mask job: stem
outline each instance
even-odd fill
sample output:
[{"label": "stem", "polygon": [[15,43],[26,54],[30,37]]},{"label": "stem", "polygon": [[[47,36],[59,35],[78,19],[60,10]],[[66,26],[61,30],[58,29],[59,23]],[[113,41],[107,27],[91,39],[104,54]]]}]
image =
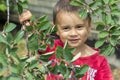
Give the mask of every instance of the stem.
[{"label": "stem", "polygon": [[[39,62],[42,62],[42,65],[46,70],[49,76],[51,74],[50,70],[46,67],[48,66],[44,64],[42,60],[39,60]],[[51,65],[53,61],[49,61],[48,64]],[[50,76],[50,80],[52,79]]]},{"label": "stem", "polygon": [[[53,31],[55,27],[55,24],[52,28],[51,27],[47,33],[50,35]],[[46,43],[48,43],[50,38],[47,38]]]},{"label": "stem", "polygon": [[[28,35],[25,29],[25,33],[26,45],[28,53],[27,54],[29,59],[31,55],[30,52],[28,45]],[[24,25],[24,27],[25,27],[25,26]]]},{"label": "stem", "polygon": [[25,25],[22,25],[22,30],[26,31],[25,32],[25,39],[26,43],[27,53],[28,58],[30,58],[31,55],[30,52],[28,45],[28,36]]},{"label": "stem", "polygon": [[10,16],[9,7],[9,0],[6,0],[7,10],[7,23],[9,23]]},{"label": "stem", "polygon": [[65,44],[63,48],[64,50],[68,44],[68,39],[67,41],[66,39]]}]

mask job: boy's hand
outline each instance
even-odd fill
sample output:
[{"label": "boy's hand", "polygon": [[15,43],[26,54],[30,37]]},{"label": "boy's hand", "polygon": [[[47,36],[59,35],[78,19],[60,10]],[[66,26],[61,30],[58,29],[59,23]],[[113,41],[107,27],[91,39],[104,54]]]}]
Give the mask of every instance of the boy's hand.
[{"label": "boy's hand", "polygon": [[19,14],[19,19],[20,23],[26,26],[30,26],[31,22],[30,24],[30,18],[32,17],[32,13],[28,10],[24,10],[22,14],[20,16]]}]

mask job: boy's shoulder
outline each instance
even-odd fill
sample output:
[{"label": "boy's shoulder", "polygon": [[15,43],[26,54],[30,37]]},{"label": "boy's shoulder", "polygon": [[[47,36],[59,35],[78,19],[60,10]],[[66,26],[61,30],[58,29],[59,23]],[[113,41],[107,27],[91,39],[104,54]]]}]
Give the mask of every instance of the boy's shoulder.
[{"label": "boy's shoulder", "polygon": [[108,61],[107,60],[105,56],[100,54],[100,50],[99,49],[95,49],[96,51],[94,54],[86,57],[81,57],[75,61],[74,60],[74,64],[83,65],[84,64],[93,65],[94,63],[95,67],[96,65],[99,66],[103,63]]},{"label": "boy's shoulder", "polygon": [[106,57],[104,55],[100,54],[100,49],[93,48],[95,51],[96,52],[92,55],[87,57],[90,58],[93,60],[101,61],[106,60]]}]

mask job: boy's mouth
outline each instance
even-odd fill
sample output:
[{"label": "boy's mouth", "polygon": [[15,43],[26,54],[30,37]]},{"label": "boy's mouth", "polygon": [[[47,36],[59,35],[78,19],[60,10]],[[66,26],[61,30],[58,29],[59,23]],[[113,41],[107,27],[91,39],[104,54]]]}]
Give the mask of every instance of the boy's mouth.
[{"label": "boy's mouth", "polygon": [[69,39],[70,42],[75,43],[79,41],[81,39]]}]

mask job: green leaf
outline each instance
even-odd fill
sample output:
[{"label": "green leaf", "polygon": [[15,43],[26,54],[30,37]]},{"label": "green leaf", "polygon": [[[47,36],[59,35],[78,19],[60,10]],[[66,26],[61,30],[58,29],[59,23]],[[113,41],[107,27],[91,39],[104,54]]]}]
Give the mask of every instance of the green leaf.
[{"label": "green leaf", "polygon": [[43,41],[44,39],[44,34],[45,36],[44,32],[41,32],[40,35],[39,37],[38,35],[39,39],[39,40]]},{"label": "green leaf", "polygon": [[85,3],[80,2],[82,1],[75,0],[71,0],[70,4],[74,6],[81,6]]},{"label": "green leaf", "polygon": [[43,23],[41,22],[47,21],[47,16],[45,15],[43,16],[38,19],[38,23]]},{"label": "green leaf", "polygon": [[85,9],[81,9],[79,12],[79,14],[80,18],[85,19],[86,18],[88,14],[87,15],[87,10]]},{"label": "green leaf", "polygon": [[112,23],[110,24],[114,25],[118,24],[119,18],[117,15],[113,15],[112,18]]},{"label": "green leaf", "polygon": [[71,61],[72,62],[78,59],[78,57],[79,59],[81,55],[80,51],[77,55],[75,55]]},{"label": "green leaf", "polygon": [[57,76],[60,72],[58,68],[58,65],[53,66],[55,67],[51,67],[50,71],[52,72],[50,73],[57,74]]},{"label": "green leaf", "polygon": [[27,26],[26,29],[27,32],[33,32],[35,30],[36,26],[32,27],[34,26]]},{"label": "green leaf", "polygon": [[41,47],[39,49],[43,51],[46,51],[46,46],[49,46],[47,44],[43,44],[39,46]]},{"label": "green leaf", "polygon": [[47,62],[49,58],[53,55],[54,52],[51,52],[43,54],[40,56],[40,60],[45,61],[43,62]]},{"label": "green leaf", "polygon": [[18,0],[22,3],[23,3],[29,0]]},{"label": "green leaf", "polygon": [[95,48],[97,48],[101,47],[104,43],[106,39],[104,38],[97,40],[97,42],[95,44]]},{"label": "green leaf", "polygon": [[10,44],[7,42],[7,38],[5,36],[1,35],[0,36],[0,42],[7,44]]},{"label": "green leaf", "polygon": [[20,77],[14,77],[12,76],[8,79],[6,80],[22,80],[22,78]]},{"label": "green leaf", "polygon": [[21,40],[24,35],[24,31],[21,31],[21,30],[15,35],[14,42],[17,43]]},{"label": "green leaf", "polygon": [[66,40],[64,47],[63,48],[63,56],[66,61],[71,62],[72,58],[73,58],[73,54],[74,48],[69,48],[68,43]]},{"label": "green leaf", "polygon": [[111,11],[111,15],[114,15],[119,16],[120,12],[120,10],[116,9]]},{"label": "green leaf", "polygon": [[10,69],[11,72],[15,74],[19,74],[18,75],[23,73],[24,71],[24,70],[26,63],[24,62],[22,62],[18,64],[11,64]]},{"label": "green leaf", "polygon": [[28,72],[25,73],[27,74],[25,74],[27,78],[27,80],[34,80],[34,75],[33,77],[32,73]]},{"label": "green leaf", "polygon": [[120,30],[116,30],[112,32],[111,35],[119,36],[120,34]]},{"label": "green leaf", "polygon": [[34,22],[36,19],[36,18],[33,14],[30,19],[30,21]]},{"label": "green leaf", "polygon": [[39,68],[42,73],[45,73],[46,72],[46,68],[41,64],[38,65],[40,65]]},{"label": "green leaf", "polygon": [[84,75],[87,71],[89,67],[88,65],[84,65],[81,67],[77,67],[76,70],[75,76],[78,78],[80,78],[84,76]]},{"label": "green leaf", "polygon": [[17,65],[11,64],[10,68],[9,66],[10,72],[18,74],[19,73],[17,67]]},{"label": "green leaf", "polygon": [[6,35],[7,41],[9,44],[13,42],[13,37],[12,33],[9,33]]},{"label": "green leaf", "polygon": [[99,38],[105,38],[109,35],[108,31],[101,31],[98,35]]},{"label": "green leaf", "polygon": [[56,33],[58,29],[57,28],[59,27],[55,26],[54,26],[50,29],[52,30],[47,34],[56,34]]},{"label": "green leaf", "polygon": [[107,22],[107,18],[106,17],[107,15],[104,11],[102,14],[102,20],[104,23],[105,25]]},{"label": "green leaf", "polygon": [[93,16],[97,16],[97,15],[102,13],[103,11],[103,9],[101,8],[97,8],[97,10],[96,8],[92,14]]},{"label": "green leaf", "polygon": [[6,66],[7,68],[7,56],[6,58],[5,54],[0,53],[0,74],[2,71],[1,70],[5,68]]},{"label": "green leaf", "polygon": [[115,4],[119,2],[119,0],[109,0],[109,5],[111,5]]},{"label": "green leaf", "polygon": [[50,21],[45,21],[41,23],[37,26],[39,26],[41,31],[46,30],[50,27]]},{"label": "green leaf", "polygon": [[103,0],[105,4],[108,4],[110,0]]},{"label": "green leaf", "polygon": [[[2,76],[6,73],[4,72],[7,72],[8,68],[7,66],[1,66],[1,64],[0,62],[0,67],[1,67],[0,70],[0,76]],[[1,79],[1,78],[0,77],[0,79]]]},{"label": "green leaf", "polygon": [[[116,10],[120,9],[119,8],[117,4],[114,4],[110,6],[111,11]],[[112,1],[113,1],[114,0],[112,0]]]},{"label": "green leaf", "polygon": [[32,69],[38,66],[39,65],[39,61],[37,60],[33,60],[28,67],[30,68],[28,69]]},{"label": "green leaf", "polygon": [[109,26],[108,31],[109,29],[109,31],[111,35],[114,31],[115,32],[117,27],[116,26],[118,25],[111,25],[113,26]]},{"label": "green leaf", "polygon": [[25,61],[29,63],[30,63],[34,60],[36,60],[36,56],[33,56],[29,58]]},{"label": "green leaf", "polygon": [[107,44],[109,45],[104,45],[102,48],[100,53],[107,56],[111,54],[113,54],[114,50],[114,47],[111,46],[111,44]]},{"label": "green leaf", "polygon": [[97,25],[105,25],[104,22],[100,21],[95,21],[94,24]]},{"label": "green leaf", "polygon": [[117,42],[117,37],[115,36],[111,36],[110,39],[110,43],[113,45],[111,46],[116,46]]},{"label": "green leaf", "polygon": [[8,67],[7,58],[7,57],[4,53],[0,53],[0,76],[3,76],[8,69],[7,65]]},{"label": "green leaf", "polygon": [[16,28],[16,25],[14,23],[10,23],[4,28],[4,32],[9,32]]},{"label": "green leaf", "polygon": [[7,8],[5,4],[0,4],[0,11],[1,11],[5,12]]},{"label": "green leaf", "polygon": [[68,69],[67,68],[66,73],[67,74],[63,75],[65,80],[68,80],[70,74],[70,70]]},{"label": "green leaf", "polygon": [[20,75],[21,74],[23,73],[25,69],[27,64],[26,63],[26,62],[21,61],[21,63],[17,64],[17,68]]},{"label": "green leaf", "polygon": [[110,54],[107,55],[109,56],[115,53],[115,49],[116,48],[112,47],[110,53]]},{"label": "green leaf", "polygon": [[28,48],[32,51],[34,51],[38,49],[38,35],[36,34],[32,34],[28,39]]},{"label": "green leaf", "polygon": [[[20,62],[17,56],[15,56],[11,55],[11,57],[13,60],[15,64],[19,64]],[[15,54],[15,53],[14,52],[14,54]]]},{"label": "green leaf", "polygon": [[67,69],[64,62],[61,62],[59,66],[58,64],[58,68],[61,74],[64,75],[66,74],[67,70]]},{"label": "green leaf", "polygon": [[28,8],[28,3],[26,2],[22,2],[24,3],[21,3],[22,8]]},{"label": "green leaf", "polygon": [[23,12],[23,8],[20,2],[19,4],[18,2],[17,6],[19,14],[21,14]]},{"label": "green leaf", "polygon": [[107,15],[106,18],[107,18],[106,22],[107,24],[111,24],[112,20],[111,15]]},{"label": "green leaf", "polygon": [[63,56],[63,48],[60,46],[58,46],[56,50],[56,58],[62,58]]},{"label": "green leaf", "polygon": [[95,10],[97,7],[102,5],[102,3],[101,2],[96,0],[96,1],[91,2],[89,5],[91,9]]},{"label": "green leaf", "polygon": [[73,57],[72,53],[71,52],[66,50],[67,51],[63,50],[63,55],[66,61],[71,62],[71,61]]},{"label": "green leaf", "polygon": [[99,31],[103,31],[105,27],[103,26],[105,25],[100,24],[98,26],[97,24],[96,30]]}]

